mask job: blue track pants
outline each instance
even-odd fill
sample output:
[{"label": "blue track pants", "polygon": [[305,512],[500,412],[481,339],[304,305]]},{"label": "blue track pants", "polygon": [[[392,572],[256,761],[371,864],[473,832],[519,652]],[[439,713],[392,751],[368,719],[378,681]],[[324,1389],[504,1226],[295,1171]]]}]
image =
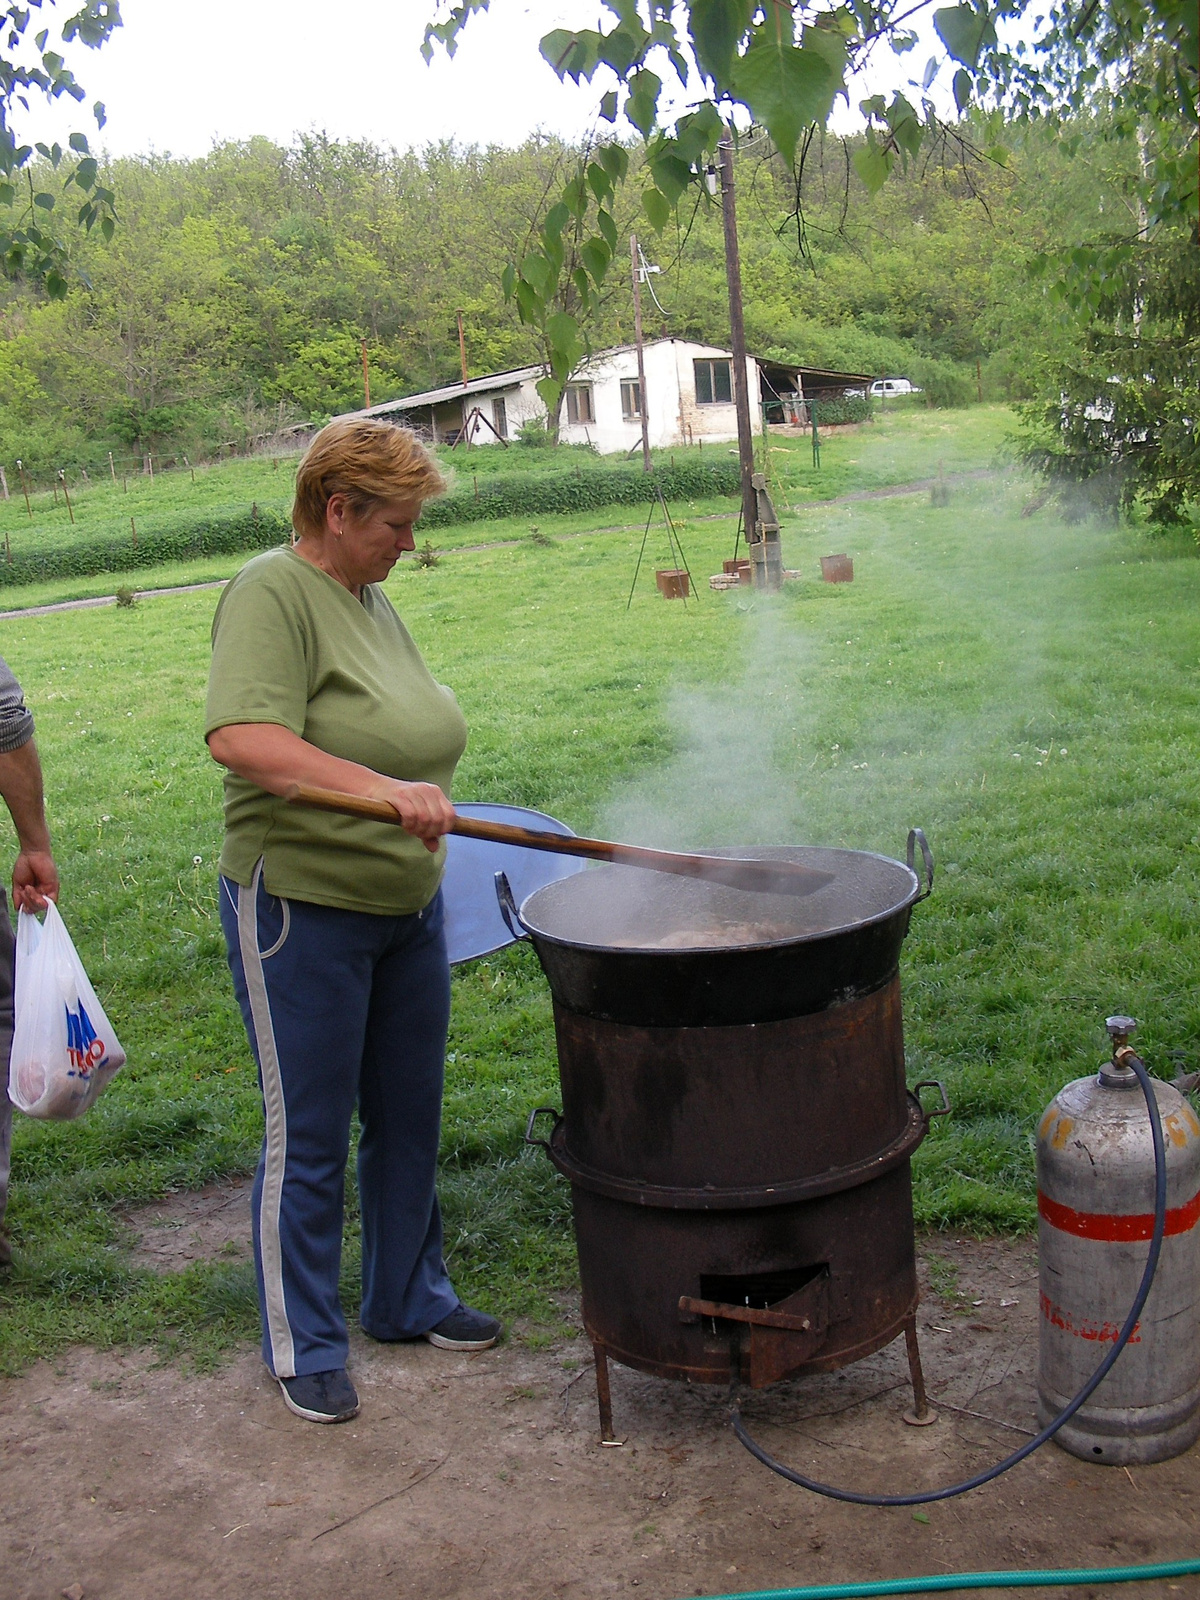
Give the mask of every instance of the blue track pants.
[{"label": "blue track pants", "polygon": [[276,1376],[288,1377],[344,1367],[349,1343],[338,1291],[343,1222],[344,1177],[352,1112],[357,1102],[360,1122],[358,1165],[362,1236],[362,1327],[382,1341],[419,1336],[442,1320],[458,1303],[442,1258],[441,1220],[434,1190],[450,988],[440,894],[417,915],[389,917],[273,898],[264,891],[260,861],[250,888],[221,879],[220,906],[234,984],[258,1067],[265,1112],[265,1135],[253,1191],[253,1232],[265,1362]]}]

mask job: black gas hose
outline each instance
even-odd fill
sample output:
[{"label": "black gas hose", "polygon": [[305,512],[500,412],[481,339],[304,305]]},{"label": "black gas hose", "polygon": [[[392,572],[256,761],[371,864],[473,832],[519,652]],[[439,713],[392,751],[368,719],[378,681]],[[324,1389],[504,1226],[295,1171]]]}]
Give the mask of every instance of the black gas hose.
[{"label": "black gas hose", "polygon": [[1167,1179],[1166,1158],[1159,1108],[1150,1077],[1140,1059],[1130,1049],[1121,1058],[1136,1074],[1145,1099],[1150,1119],[1155,1165],[1154,1223],[1146,1265],[1135,1299],[1114,1345],[1085,1384],[1060,1413],[1032,1439],[997,1464],[966,1480],[944,1488],[904,1495],[873,1495],[828,1485],[808,1477],[778,1461],[749,1435],[736,1402],[736,1362],[731,1390],[731,1420],[735,1434],[748,1451],[773,1472],[799,1486],[834,1500],[872,1506],[914,1506],[950,1499],[988,1483],[1017,1465],[1052,1438],[1085,1404],[1111,1370],[1132,1335],[1146,1303],[1155,1277],[1165,1230],[1167,1203]]}]

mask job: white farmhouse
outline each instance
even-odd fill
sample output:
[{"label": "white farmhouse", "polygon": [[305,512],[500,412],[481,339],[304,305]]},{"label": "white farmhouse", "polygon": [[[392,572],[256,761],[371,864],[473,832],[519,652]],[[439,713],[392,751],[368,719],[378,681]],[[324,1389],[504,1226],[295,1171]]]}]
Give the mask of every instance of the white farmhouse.
[{"label": "white farmhouse", "polygon": [[[650,446],[664,448],[737,440],[737,426],[733,392],[731,351],[673,337],[643,343]],[[512,439],[526,421],[545,421],[547,410],[535,387],[545,370],[539,365],[510,370],[386,402],[348,415],[386,417],[401,421],[435,443],[493,444]],[[602,351],[580,366],[567,386],[560,416],[560,438],[564,443],[592,444],[601,453],[635,452],[641,445],[641,401],[635,345]],[[751,416],[756,430],[767,421],[793,423],[805,397],[844,392],[847,385],[869,382],[869,377],[746,359]]]}]

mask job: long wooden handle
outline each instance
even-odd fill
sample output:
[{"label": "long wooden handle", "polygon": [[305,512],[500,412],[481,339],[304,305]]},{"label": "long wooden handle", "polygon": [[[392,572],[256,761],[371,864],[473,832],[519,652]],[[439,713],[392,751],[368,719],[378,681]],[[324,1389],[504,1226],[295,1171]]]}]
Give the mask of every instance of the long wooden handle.
[{"label": "long wooden handle", "polygon": [[[456,816],[449,831],[462,836],[491,842],[643,868],[703,879],[735,888],[776,894],[809,895],[833,881],[834,874],[786,860],[752,860],[670,852],[582,837],[560,835],[546,831]],[[301,807],[329,811],[402,826],[400,816],[388,802],[299,783],[286,791],[287,802]]]}]

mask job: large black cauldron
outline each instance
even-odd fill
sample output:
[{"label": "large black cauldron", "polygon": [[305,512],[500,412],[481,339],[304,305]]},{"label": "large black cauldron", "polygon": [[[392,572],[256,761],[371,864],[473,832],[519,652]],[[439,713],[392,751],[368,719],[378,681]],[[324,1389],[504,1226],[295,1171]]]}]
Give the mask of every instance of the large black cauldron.
[{"label": "large black cauldron", "polygon": [[[913,907],[932,887],[932,860],[922,835],[914,829],[907,864],[864,852],[818,849],[755,850],[833,871],[834,881],[808,898],[759,895],[622,867],[603,867],[548,886],[507,911],[532,940],[552,989],[564,1107],[543,1147],[572,1186],[585,1324],[597,1350],[602,1416],[607,1424],[605,1355],[660,1376],[725,1383],[734,1367],[755,1387],[792,1373],[833,1369],[873,1352],[906,1330],[918,1385],[914,1314],[917,1300],[909,1160],[929,1121],[905,1083],[898,959]],[[927,881],[923,889],[912,856],[920,844]]]}]

